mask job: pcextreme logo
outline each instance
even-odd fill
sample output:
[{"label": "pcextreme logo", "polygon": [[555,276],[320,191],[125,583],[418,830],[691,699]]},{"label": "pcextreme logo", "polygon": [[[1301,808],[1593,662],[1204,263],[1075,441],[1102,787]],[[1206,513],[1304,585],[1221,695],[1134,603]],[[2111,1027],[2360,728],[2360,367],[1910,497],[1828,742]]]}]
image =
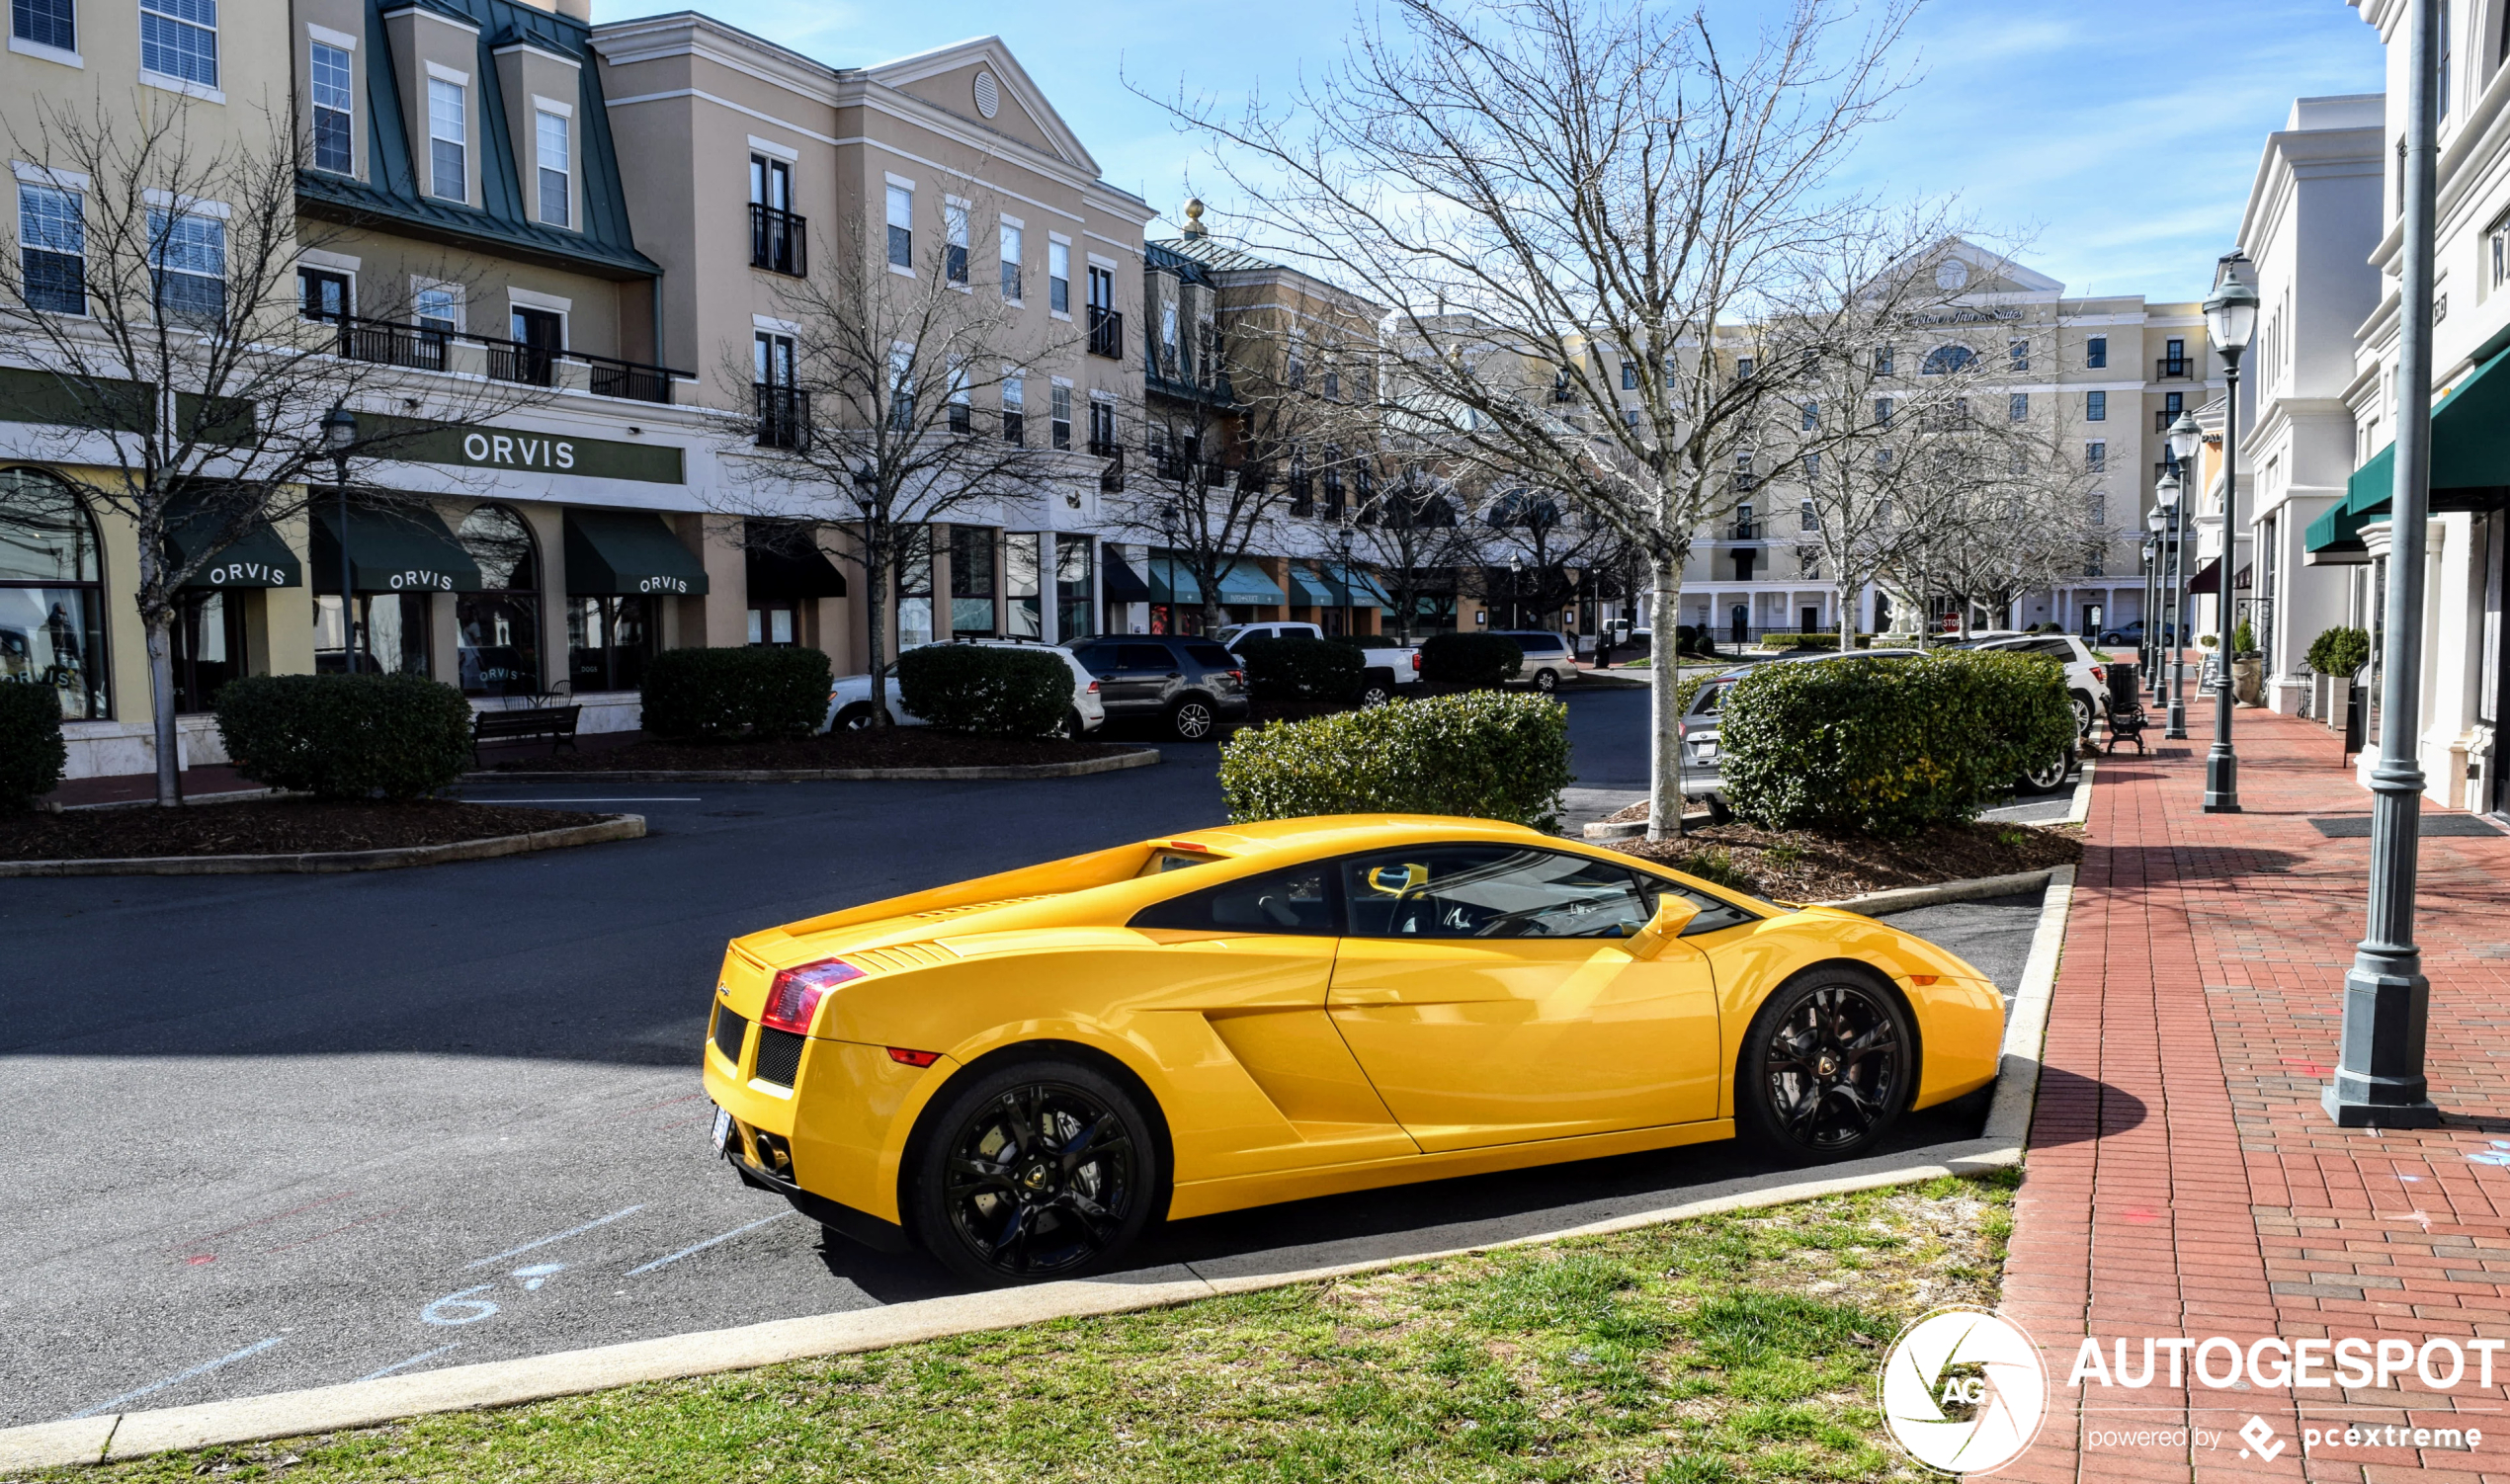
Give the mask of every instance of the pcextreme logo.
[{"label": "pcextreme logo", "polygon": [[1904,1329],[1885,1354],[1880,1383],[1881,1409],[1891,1437],[1914,1461],[1935,1470],[1976,1475],[1994,1472],[2019,1456],[2036,1439],[2047,1410],[2049,1379],[2037,1344],[2017,1324],[1990,1310],[1948,1306],[1930,1313]]}]

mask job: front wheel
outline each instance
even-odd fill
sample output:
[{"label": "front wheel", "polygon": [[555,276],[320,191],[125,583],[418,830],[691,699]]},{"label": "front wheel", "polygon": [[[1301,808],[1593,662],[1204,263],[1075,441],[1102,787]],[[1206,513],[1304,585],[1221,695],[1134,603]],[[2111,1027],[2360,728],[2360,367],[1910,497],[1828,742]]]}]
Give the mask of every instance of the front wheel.
[{"label": "front wheel", "polygon": [[1205,740],[1211,736],[1216,724],[1216,717],[1211,702],[1198,698],[1189,698],[1178,702],[1170,712],[1170,724],[1175,735],[1182,740],[1192,742]]},{"label": "front wheel", "polygon": [[1005,1065],[953,1091],[930,1122],[911,1163],[901,1204],[908,1233],[924,1250],[961,1278],[986,1285],[1044,1281],[1104,1270],[1133,1245],[1153,1213],[1161,1184],[1160,1154],[1148,1117],[1132,1094],[1097,1069],[1067,1060],[1035,1060]]},{"label": "front wheel", "polygon": [[1917,1069],[1913,1029],[1898,997],[1856,969],[1834,966],[1807,971],[1771,994],[1746,1032],[1736,1073],[1739,1129],[1787,1164],[1843,1161],[1873,1152],[1914,1094]]},{"label": "front wheel", "polygon": [[1555,692],[1559,684],[1559,679],[1556,673],[1548,669],[1537,671],[1533,681],[1534,688],[1539,694],[1548,695]]},{"label": "front wheel", "polygon": [[2022,781],[2024,789],[2040,792],[2051,792],[2061,787],[2069,770],[2068,760],[2061,752],[2044,763],[2027,770]]}]

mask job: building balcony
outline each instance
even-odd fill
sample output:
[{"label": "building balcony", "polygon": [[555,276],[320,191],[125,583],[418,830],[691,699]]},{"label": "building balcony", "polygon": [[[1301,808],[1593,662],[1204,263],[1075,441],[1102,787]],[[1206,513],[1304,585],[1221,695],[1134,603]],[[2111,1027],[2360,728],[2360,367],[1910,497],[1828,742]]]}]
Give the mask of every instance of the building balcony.
[{"label": "building balcony", "polygon": [[790,276],[800,277],[806,275],[806,218],[788,211],[754,203],[750,206],[751,267]]},{"label": "building balcony", "polygon": [[1729,541],[1756,542],[1764,538],[1765,523],[1757,519],[1733,521],[1724,529],[1723,538]]},{"label": "building balcony", "polygon": [[808,393],[800,388],[787,385],[754,384],[756,423],[754,439],[757,446],[798,451],[807,448],[809,440]]},{"label": "building balcony", "polygon": [[1087,319],[1087,350],[1091,355],[1118,360],[1123,360],[1124,318],[1121,312],[1098,305],[1089,305]]},{"label": "building balcony", "polygon": [[2183,357],[2179,358],[2163,358],[2155,361],[2154,379],[2194,379],[2197,374],[2196,369],[2200,364],[2196,358]]},{"label": "building balcony", "polygon": [[495,380],[549,388],[563,384],[558,370],[560,363],[576,363],[586,368],[582,385],[596,395],[668,405],[673,402],[673,380],[683,374],[663,367],[572,350],[559,350],[446,329],[338,315],[337,353],[347,360],[439,372],[459,370],[457,346],[480,348],[486,375]]},{"label": "building balcony", "polygon": [[1108,460],[1100,472],[1100,488],[1103,493],[1120,493],[1126,488],[1126,451],[1124,445],[1111,440],[1092,439],[1087,446],[1091,454]]}]

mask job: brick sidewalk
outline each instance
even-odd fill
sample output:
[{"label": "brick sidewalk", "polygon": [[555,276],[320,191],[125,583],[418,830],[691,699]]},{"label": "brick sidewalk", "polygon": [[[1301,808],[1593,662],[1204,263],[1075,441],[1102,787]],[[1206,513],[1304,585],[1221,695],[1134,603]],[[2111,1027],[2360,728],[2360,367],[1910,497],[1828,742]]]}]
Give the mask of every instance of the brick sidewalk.
[{"label": "brick sidewalk", "polygon": [[[2041,1341],[2050,1370],[2051,1406],[2042,1438],[2005,1475],[2028,1480],[2182,1480],[2217,1476],[2510,1483],[2510,1351],[2494,1353],[2493,1386],[2478,1390],[2473,1367],[2448,1392],[2404,1374],[2401,1389],[2229,1389],[2168,1384],[2168,1352],[2144,1389],[2065,1386],[2086,1333],[2138,1369],[2144,1337],[2339,1338],[2510,1337],[2510,1169],[2469,1160],[2510,1139],[2510,837],[2424,839],[2418,932],[2433,992],[2428,1072],[2446,1126],[2422,1134],[2337,1130],[2318,1110],[2339,1028],[2341,982],[2365,924],[2369,840],[2326,838],[2310,818],[2371,810],[2323,727],[2254,709],[2236,715],[2243,815],[2211,817],[2200,810],[2212,705],[2189,706],[2190,742],[2101,762],[2049,1031],[2046,1063],[2008,1268],[2003,1307]],[[2320,1446],[2303,1462],[2301,1428],[2475,1427],[2483,1439],[2473,1449]],[[2238,1430],[2254,1415],[2273,1428],[2285,1448],[2274,1461],[2243,1456]],[[2186,1431],[2220,1435],[2213,1447],[2185,1436],[2142,1445],[2100,1435],[2119,1430]]]}]

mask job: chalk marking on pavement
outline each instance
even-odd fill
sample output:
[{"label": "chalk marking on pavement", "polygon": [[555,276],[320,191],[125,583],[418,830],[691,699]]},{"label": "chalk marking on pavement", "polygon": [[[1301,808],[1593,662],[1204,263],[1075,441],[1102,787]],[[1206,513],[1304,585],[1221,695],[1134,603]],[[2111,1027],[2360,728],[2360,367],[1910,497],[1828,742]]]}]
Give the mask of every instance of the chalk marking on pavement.
[{"label": "chalk marking on pavement", "polygon": [[264,1351],[281,1343],[283,1337],[273,1336],[224,1356],[120,1395],[73,1414],[67,1420],[78,1420],[99,1414],[219,1368]]},{"label": "chalk marking on pavement", "polygon": [[458,1347],[460,1341],[431,1350],[379,1368],[357,1379],[364,1381],[377,1379],[442,1355]]},{"label": "chalk marking on pavement", "polygon": [[573,1228],[529,1242],[496,1254],[476,1260],[464,1265],[465,1269],[473,1269],[500,1261],[587,1232],[641,1209],[643,1203],[638,1203]]},{"label": "chalk marking on pavement", "polygon": [[770,1223],[797,1213],[789,1209],[711,1238],[629,1271],[625,1277],[634,1277],[657,1269]]}]

